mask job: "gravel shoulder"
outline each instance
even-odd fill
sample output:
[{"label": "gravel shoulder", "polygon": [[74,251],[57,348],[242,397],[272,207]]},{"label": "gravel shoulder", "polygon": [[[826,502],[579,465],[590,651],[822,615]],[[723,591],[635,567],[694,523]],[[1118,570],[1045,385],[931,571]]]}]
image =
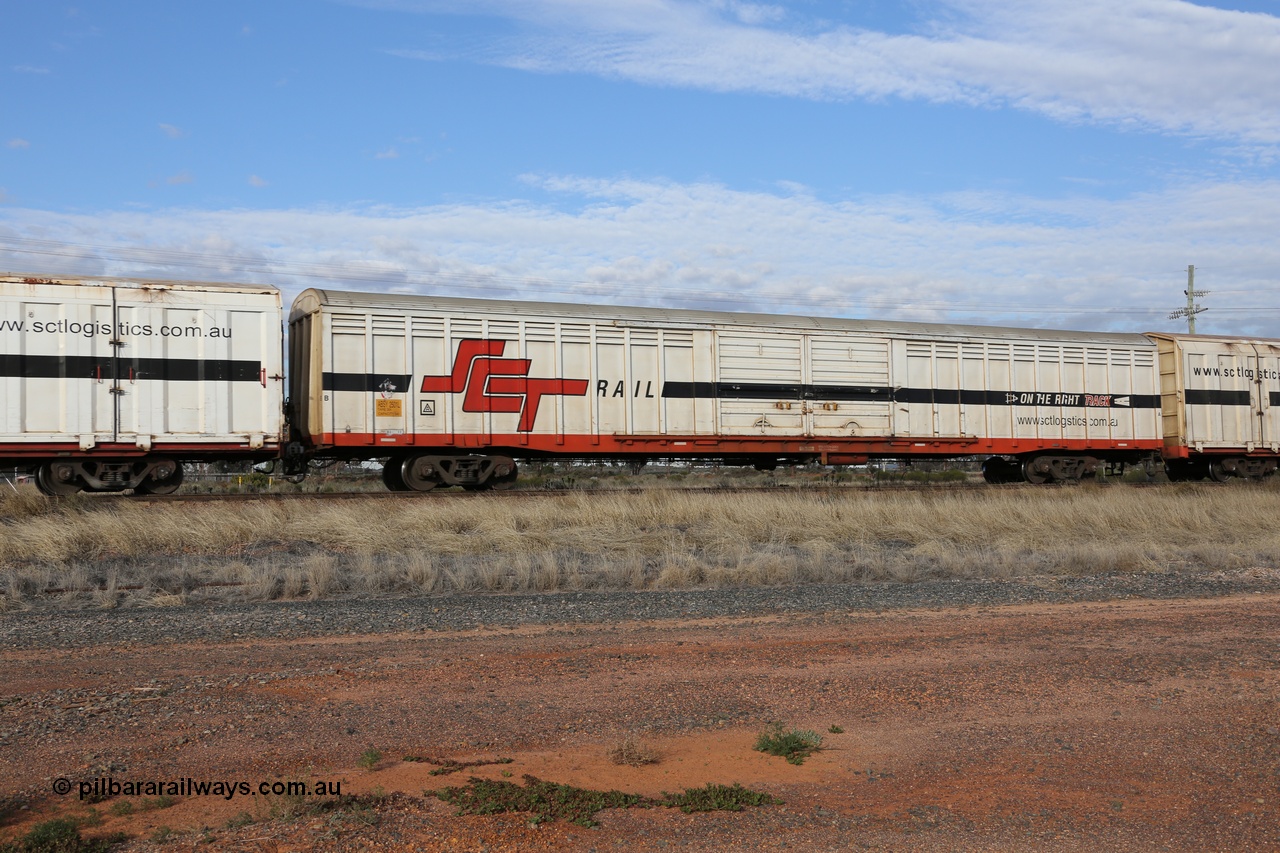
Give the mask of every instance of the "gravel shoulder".
[{"label": "gravel shoulder", "polygon": [[[1234,572],[720,590],[479,595],[76,612],[48,608],[0,615],[0,806],[0,841],[17,837],[37,821],[61,814],[91,819],[85,835],[129,834],[127,849],[330,850],[880,849],[887,850],[1280,850],[1280,578],[1272,569]],[[529,821],[529,814],[465,816],[423,792],[479,778],[517,782],[526,774],[564,784],[645,794],[734,781],[782,799],[785,804],[701,815],[669,809],[606,809],[595,828]],[[342,782],[342,793],[366,795],[357,808],[297,809],[272,796],[176,796],[171,803],[125,793],[92,803],[52,793],[55,780],[132,782],[182,780]],[[772,720],[823,734],[825,748],[800,766],[754,751],[752,742]],[[630,735],[661,755],[657,764],[634,768],[612,764],[607,751]],[[443,761],[511,760],[441,777],[430,774]]]},{"label": "gravel shoulder", "polygon": [[298,638],[419,631],[448,631],[524,625],[587,625],[637,621],[789,614],[801,617],[816,614],[922,608],[948,608],[1021,604],[1147,599],[1208,598],[1255,592],[1280,591],[1280,569],[1254,568],[1234,571],[1029,577],[1005,580],[949,580],[902,583],[841,584],[682,590],[552,592],[525,594],[451,594],[434,596],[373,598],[337,597],[324,600],[65,611],[55,603],[25,611],[0,613],[0,649],[83,648],[123,643],[222,642],[257,638]]}]

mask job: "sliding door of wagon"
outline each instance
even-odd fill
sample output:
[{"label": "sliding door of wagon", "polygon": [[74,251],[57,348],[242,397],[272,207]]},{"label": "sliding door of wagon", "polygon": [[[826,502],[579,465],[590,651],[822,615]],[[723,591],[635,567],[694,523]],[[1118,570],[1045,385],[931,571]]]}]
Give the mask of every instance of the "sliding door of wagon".
[{"label": "sliding door of wagon", "polygon": [[835,338],[809,338],[810,381],[806,394],[810,401],[811,433],[818,436],[888,436],[891,430],[891,399],[889,384],[889,344],[887,339],[849,336]]},{"label": "sliding door of wagon", "polygon": [[1187,422],[1187,442],[1198,450],[1218,448],[1234,449],[1261,444],[1263,427],[1257,395],[1256,371],[1258,366],[1258,357],[1253,345],[1246,342],[1209,339],[1181,338],[1179,342],[1184,352],[1185,401]]},{"label": "sliding door of wagon", "polygon": [[240,438],[253,447],[279,438],[283,388],[278,307],[259,298],[250,303],[244,294],[175,289],[117,288],[117,334],[121,343],[117,369],[120,388],[118,440],[150,447],[152,440],[198,443]]},{"label": "sliding door of wagon", "polygon": [[960,344],[948,341],[925,341],[898,339],[893,342],[893,372],[895,379],[894,432],[897,436],[918,438],[937,437],[955,437],[963,434],[960,383],[961,377]]},{"label": "sliding door of wagon", "polygon": [[82,444],[114,441],[116,396],[112,391],[114,312],[111,286],[32,284],[10,291],[16,297],[0,305],[0,389],[5,403],[0,418],[3,436],[22,436],[25,441],[57,441],[68,435],[79,437]]},{"label": "sliding door of wagon", "polygon": [[802,335],[723,332],[717,338],[717,373],[716,394],[718,399],[719,431],[721,435],[803,435],[805,424],[803,393],[805,383]]}]

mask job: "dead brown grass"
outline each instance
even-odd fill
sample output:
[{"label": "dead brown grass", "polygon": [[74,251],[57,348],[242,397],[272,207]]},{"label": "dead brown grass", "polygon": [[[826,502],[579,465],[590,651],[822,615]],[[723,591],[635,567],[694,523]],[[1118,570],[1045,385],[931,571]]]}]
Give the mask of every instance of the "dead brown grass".
[{"label": "dead brown grass", "polygon": [[111,607],[122,603],[164,606],[209,600],[259,600],[450,592],[668,588],[973,578],[1274,567],[1280,563],[1280,530],[1263,521],[1280,513],[1280,483],[1188,484],[1162,487],[994,488],[976,491],[719,493],[709,490],[531,496],[523,499],[394,501],[305,499],[268,503],[142,505],[126,498],[53,501],[25,492],[0,498],[0,609],[23,608],[48,599],[53,589],[62,605]]},{"label": "dead brown grass", "polygon": [[659,751],[635,735],[629,735],[608,750],[607,756],[613,764],[639,767],[659,763],[662,757]]}]

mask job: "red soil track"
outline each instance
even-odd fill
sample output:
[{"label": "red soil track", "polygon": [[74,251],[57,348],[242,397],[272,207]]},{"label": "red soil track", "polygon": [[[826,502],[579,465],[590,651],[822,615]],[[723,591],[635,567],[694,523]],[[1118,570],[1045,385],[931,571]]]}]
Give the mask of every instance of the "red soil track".
[{"label": "red soil track", "polygon": [[[30,808],[11,812],[0,838],[16,838],[39,819],[87,812],[88,804],[50,793],[54,779],[275,781],[285,779],[342,781],[342,793],[399,792],[376,807],[377,821],[342,811],[271,821],[269,797],[182,797],[171,807],[117,816],[119,797],[95,804],[104,821],[84,834],[130,833],[132,849],[151,849],[157,826],[174,831],[160,849],[295,850],[650,850],[669,849],[1094,850],[1280,850],[1280,594],[1209,600],[1142,601],[412,634],[344,636],[310,640],[5,652],[0,667],[4,693],[0,734],[4,792]],[[468,775],[517,781],[526,773],[554,782],[655,795],[711,782],[736,783],[780,797],[785,805],[694,815],[663,809],[601,812],[599,828],[530,823],[528,814],[463,817],[422,790],[464,784]],[[771,719],[822,733],[826,748],[799,767],[752,750],[753,741]],[[664,758],[645,768],[615,767],[605,753],[629,734],[641,734]],[[399,760],[405,755],[514,761],[431,777],[432,764]],[[358,767],[370,747],[384,756],[372,770]]]}]

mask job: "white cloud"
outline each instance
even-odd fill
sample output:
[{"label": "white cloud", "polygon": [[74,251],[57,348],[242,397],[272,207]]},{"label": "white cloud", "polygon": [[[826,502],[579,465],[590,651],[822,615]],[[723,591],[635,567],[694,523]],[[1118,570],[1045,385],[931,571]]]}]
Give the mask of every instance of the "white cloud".
[{"label": "white cloud", "polygon": [[256,174],[248,176],[248,185],[259,188],[268,186],[268,182]]},{"label": "white cloud", "polygon": [[375,159],[398,159],[400,155],[397,149],[393,146],[381,151],[375,153]]},{"label": "white cloud", "polygon": [[12,149],[26,149],[30,147],[30,143],[28,140],[20,138],[13,138],[8,141],[7,146]]},{"label": "white cloud", "polygon": [[182,129],[173,125],[165,123],[159,123],[158,126],[165,135],[172,139],[177,139],[185,137],[188,134]]},{"label": "white cloud", "polygon": [[[1164,315],[1181,304],[1187,263],[1198,266],[1197,286],[1211,291],[1200,331],[1280,336],[1280,182],[1193,185],[1114,201],[1084,198],[1051,201],[997,193],[858,197],[831,204],[800,191],[740,192],[716,185],[537,177],[528,179],[563,202],[559,209],[516,200],[495,204],[458,204],[409,209],[369,207],[340,210],[170,210],[79,215],[6,208],[0,215],[0,267],[30,269],[33,259],[11,251],[35,239],[60,241],[75,272],[267,281],[282,284],[290,298],[306,285],[558,301],[633,304],[1067,328],[1177,330]],[[35,260],[56,266],[60,263],[43,254]]]},{"label": "white cloud", "polygon": [[45,67],[26,65],[13,66],[13,70],[17,73],[39,75],[46,75],[51,73],[50,69]]},{"label": "white cloud", "polygon": [[166,183],[170,185],[177,185],[188,184],[194,182],[194,178],[187,170],[173,175],[166,178]]},{"label": "white cloud", "polygon": [[[983,106],[1014,106],[1065,121],[1084,121],[1272,145],[1280,142],[1280,17],[1220,9],[1174,0],[938,0],[912,7],[930,18],[913,33],[892,34],[863,28],[802,20],[778,7],[719,0],[622,0],[605,4],[583,0],[497,0],[460,6],[447,2],[368,0],[364,5],[433,12],[484,12],[519,20],[522,34],[475,51],[471,59],[535,71],[589,73],[659,85],[761,93],[822,100],[902,98]],[[397,54],[437,60],[440,54],[405,49]]]}]

